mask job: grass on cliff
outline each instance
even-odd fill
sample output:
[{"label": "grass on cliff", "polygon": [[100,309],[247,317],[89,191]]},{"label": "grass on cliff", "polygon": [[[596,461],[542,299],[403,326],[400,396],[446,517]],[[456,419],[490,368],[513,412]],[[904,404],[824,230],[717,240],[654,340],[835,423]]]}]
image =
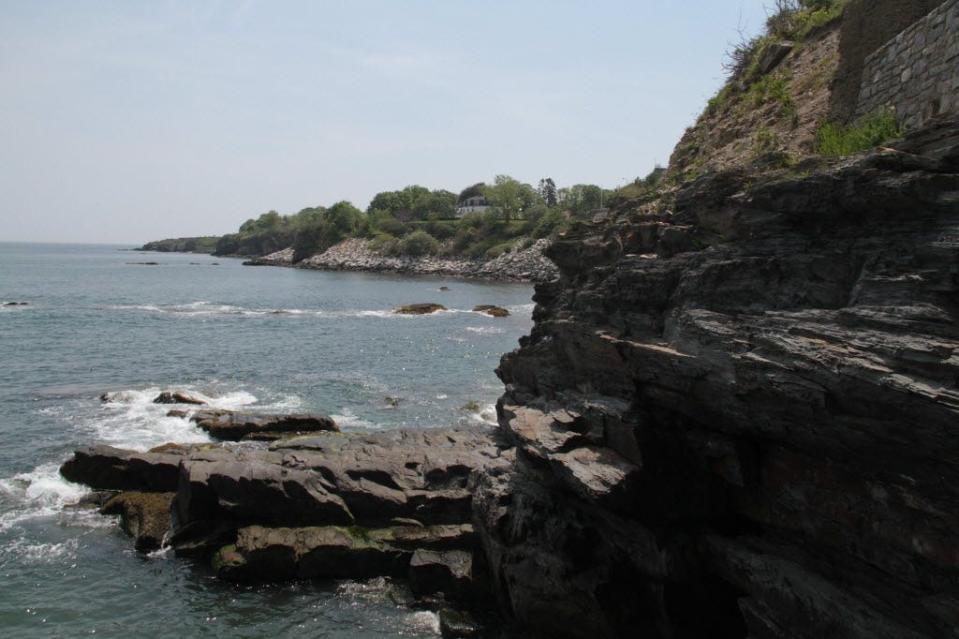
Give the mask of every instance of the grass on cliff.
[{"label": "grass on cliff", "polygon": [[844,125],[833,123],[827,123],[821,126],[817,132],[816,149],[819,154],[830,157],[839,157],[851,155],[875,148],[901,135],[901,130],[894,113],[884,110],[863,117],[849,125]]}]

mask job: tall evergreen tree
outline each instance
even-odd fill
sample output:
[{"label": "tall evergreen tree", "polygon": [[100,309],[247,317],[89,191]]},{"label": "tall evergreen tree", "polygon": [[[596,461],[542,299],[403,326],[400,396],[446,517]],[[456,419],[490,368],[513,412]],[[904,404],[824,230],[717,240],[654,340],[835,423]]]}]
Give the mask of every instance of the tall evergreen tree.
[{"label": "tall evergreen tree", "polygon": [[549,177],[541,179],[538,186],[538,192],[547,206],[551,208],[555,206],[558,202],[557,189],[554,181]]}]

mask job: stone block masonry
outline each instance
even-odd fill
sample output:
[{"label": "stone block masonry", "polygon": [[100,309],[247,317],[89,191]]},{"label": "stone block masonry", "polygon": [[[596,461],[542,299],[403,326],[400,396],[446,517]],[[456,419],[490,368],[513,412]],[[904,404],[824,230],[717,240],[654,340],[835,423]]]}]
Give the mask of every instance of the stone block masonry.
[{"label": "stone block masonry", "polygon": [[902,32],[866,59],[856,114],[860,116],[885,108],[893,108],[906,130],[917,128],[939,114],[959,112],[959,0],[949,0]]}]

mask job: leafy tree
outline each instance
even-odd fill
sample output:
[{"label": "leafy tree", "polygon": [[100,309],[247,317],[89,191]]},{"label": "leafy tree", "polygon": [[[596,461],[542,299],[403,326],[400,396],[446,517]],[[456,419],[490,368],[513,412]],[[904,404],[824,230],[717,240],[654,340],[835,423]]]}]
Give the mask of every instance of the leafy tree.
[{"label": "leafy tree", "polygon": [[440,219],[449,218],[455,216],[456,195],[450,192],[443,190],[436,190],[419,196],[417,200],[413,203],[412,209],[415,219],[424,220],[434,216]]},{"label": "leafy tree", "polygon": [[536,194],[532,187],[506,175],[497,175],[492,186],[486,186],[483,190],[484,195],[491,206],[495,207],[502,217],[504,221],[508,222],[533,203],[536,198]]},{"label": "leafy tree", "polygon": [[457,201],[458,203],[472,197],[483,196],[486,188],[486,183],[480,182],[464,189],[459,195]]},{"label": "leafy tree", "polygon": [[331,225],[338,232],[347,235],[354,232],[362,219],[363,213],[348,201],[340,201],[327,209],[323,215],[324,221]]},{"label": "leafy tree", "polygon": [[585,184],[578,184],[560,191],[560,202],[562,206],[577,216],[584,216],[597,208],[601,208],[604,202],[605,196],[603,189],[597,185]]}]

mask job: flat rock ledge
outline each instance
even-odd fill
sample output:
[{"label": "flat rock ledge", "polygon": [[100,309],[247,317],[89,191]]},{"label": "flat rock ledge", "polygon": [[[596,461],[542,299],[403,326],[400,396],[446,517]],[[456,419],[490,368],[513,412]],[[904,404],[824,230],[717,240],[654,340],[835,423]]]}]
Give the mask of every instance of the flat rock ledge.
[{"label": "flat rock ledge", "polygon": [[119,515],[122,528],[134,538],[136,548],[145,552],[169,545],[177,554],[210,561],[217,576],[230,581],[276,581],[310,578],[363,578],[386,576],[407,579],[417,598],[466,604],[491,601],[482,556],[473,530],[470,482],[471,474],[512,464],[512,454],[490,429],[427,429],[389,431],[369,434],[323,431],[271,442],[270,447],[168,444],[143,453],[100,445],[77,450],[60,468],[64,478],[108,493],[100,499],[102,514]]},{"label": "flat rock ledge", "polygon": [[273,441],[291,436],[321,431],[339,432],[339,428],[333,419],[325,415],[302,414],[288,414],[274,415],[214,409],[201,409],[190,416],[190,420],[215,439],[229,441]]}]

